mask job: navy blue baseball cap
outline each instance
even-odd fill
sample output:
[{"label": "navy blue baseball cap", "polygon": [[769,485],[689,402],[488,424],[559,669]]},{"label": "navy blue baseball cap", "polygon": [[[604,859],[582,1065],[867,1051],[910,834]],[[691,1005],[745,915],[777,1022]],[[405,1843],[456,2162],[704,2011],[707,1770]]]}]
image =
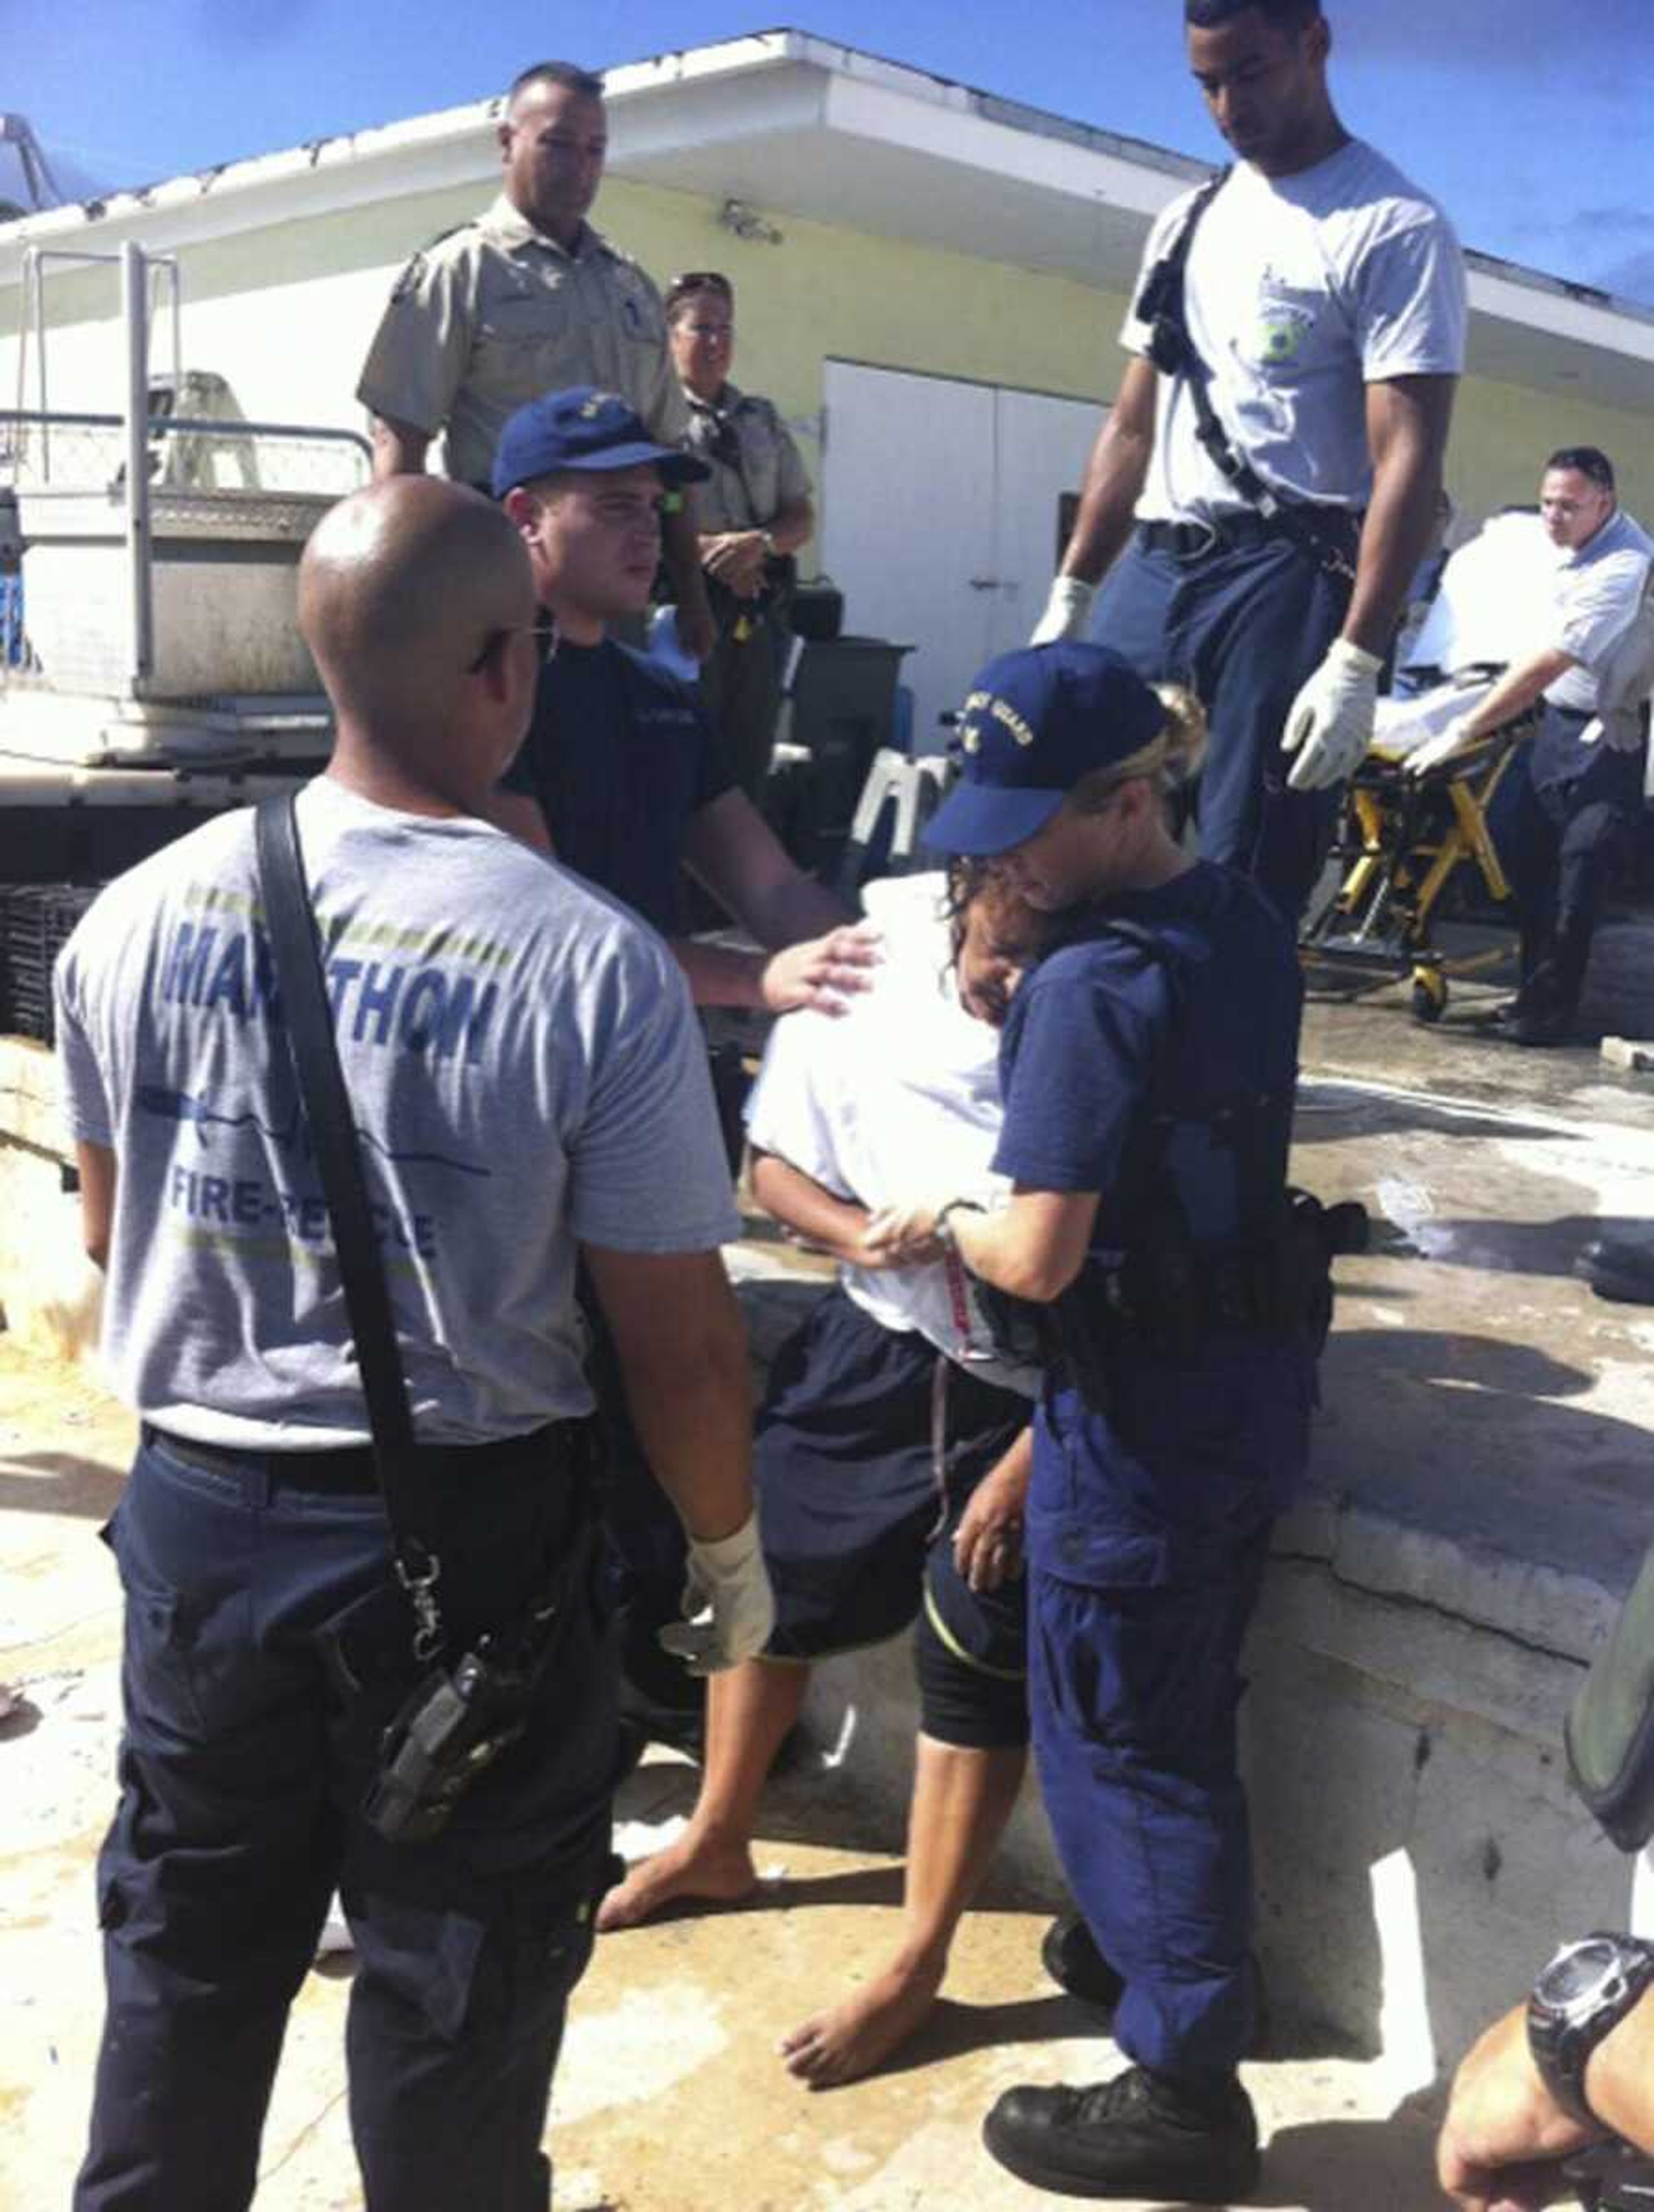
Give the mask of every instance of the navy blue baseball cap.
[{"label": "navy blue baseball cap", "polygon": [[519,409],[506,422],[499,440],[492,471],[492,490],[496,499],[523,484],[556,473],[571,471],[617,471],[643,465],[655,465],[666,482],[678,485],[703,480],[710,472],[706,464],[679,449],[654,441],[637,413],[620,396],[589,385],[548,393]]},{"label": "navy blue baseball cap", "polygon": [[926,844],[942,852],[983,857],[1007,851],[1034,836],[1055,813],[1067,794],[1089,774],[1127,760],[1149,744],[1165,727],[1168,714],[1160,700],[1123,658],[1109,648],[1081,641],[1066,641],[1002,654],[982,669],[961,711],[955,741],[963,774],[926,829]]}]

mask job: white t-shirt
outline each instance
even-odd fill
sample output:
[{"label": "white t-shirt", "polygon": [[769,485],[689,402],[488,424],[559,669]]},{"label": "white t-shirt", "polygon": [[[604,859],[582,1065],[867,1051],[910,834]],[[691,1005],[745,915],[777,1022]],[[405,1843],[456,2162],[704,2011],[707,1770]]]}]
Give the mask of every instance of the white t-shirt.
[{"label": "white t-shirt", "polygon": [[[1369,497],[1371,473],[1365,419],[1365,385],[1405,375],[1460,374],[1463,365],[1467,319],[1466,282],[1460,245],[1444,214],[1372,147],[1353,138],[1325,160],[1293,176],[1268,179],[1246,162],[1237,165],[1205,212],[1192,244],[1185,275],[1185,311],[1193,342],[1210,371],[1210,398],[1231,441],[1265,480],[1288,498],[1360,508]],[[1181,376],[1159,388],[1154,450],[1138,514],[1143,520],[1197,520],[1249,509],[1198,444],[1188,380]],[[1145,276],[1180,230],[1193,193],[1174,201],[1152,228],[1142,267]],[[1120,337],[1128,351],[1146,356],[1149,331],[1134,312],[1142,278]]]},{"label": "white t-shirt", "polygon": [[[892,882],[869,907],[884,932],[886,957],[871,990],[856,997],[842,1019],[801,1011],[775,1025],[747,1109],[748,1139],[842,1199],[869,1207],[931,1196],[967,1194],[986,1205],[1008,1195],[1010,1184],[989,1169],[1002,1119],[997,1076],[999,1032],[966,1012],[957,995],[939,875]],[[996,1383],[1036,1395],[1038,1375],[993,1357],[990,1335],[964,1271],[933,1265],[885,1271],[841,1266],[841,1281],[848,1297],[874,1321],[896,1332],[915,1331]]]},{"label": "white t-shirt", "polygon": [[[423,1442],[487,1442],[590,1410],[573,1279],[579,1242],[640,1253],[710,1250],[739,1233],[702,1042],[680,971],[659,938],[559,868],[478,819],[416,817],[377,806],[325,776],[307,787],[297,806],[307,875],[324,934],[338,1048],[359,1133],[416,1425]],[[56,975],[60,1067],[72,1133],[117,1152],[117,1196],[104,1315],[104,1350],[117,1390],[147,1419],[198,1440],[274,1449],[361,1443],[368,1434],[331,1237],[258,912],[251,811],[212,821],[117,879],[88,909],[60,957]]]},{"label": "white t-shirt", "polygon": [[1654,540],[1622,509],[1618,509],[1584,545],[1563,556],[1555,570],[1549,643],[1571,656],[1580,665],[1566,671],[1548,687],[1544,696],[1555,705],[1584,714],[1595,714],[1602,702],[1604,679],[1614,678],[1616,655],[1640,616],[1654,556]]}]

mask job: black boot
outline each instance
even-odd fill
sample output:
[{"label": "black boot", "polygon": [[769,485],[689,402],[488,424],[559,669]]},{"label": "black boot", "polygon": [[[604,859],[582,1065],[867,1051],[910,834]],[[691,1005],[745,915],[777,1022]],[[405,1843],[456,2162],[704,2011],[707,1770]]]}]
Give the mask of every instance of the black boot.
[{"label": "black boot", "polygon": [[984,2144],[1003,2166],[1034,2186],[1077,2197],[1231,2205],[1256,2189],[1260,2172],[1256,2119],[1250,2099],[1236,2080],[1201,2089],[1135,2067],[1107,2083],[1084,2089],[1020,2087],[999,2098],[983,2124]]},{"label": "black boot", "polygon": [[[1111,2017],[1125,1989],[1123,1978],[1102,1954],[1083,1916],[1076,1911],[1059,1917],[1049,1925],[1041,1945],[1041,1961],[1048,1975],[1067,1994]],[[1252,1984],[1255,2022],[1245,2056],[1257,2059],[1267,2052],[1271,2027],[1261,1968],[1256,1957],[1249,1954],[1248,1966]]]}]

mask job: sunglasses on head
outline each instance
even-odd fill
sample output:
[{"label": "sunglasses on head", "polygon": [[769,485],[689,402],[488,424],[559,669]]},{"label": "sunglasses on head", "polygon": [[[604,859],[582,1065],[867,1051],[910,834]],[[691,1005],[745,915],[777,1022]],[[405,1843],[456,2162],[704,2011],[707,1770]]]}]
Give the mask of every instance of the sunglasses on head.
[{"label": "sunglasses on head", "polygon": [[665,304],[669,311],[683,300],[700,292],[708,292],[715,295],[733,307],[733,289],[729,279],[717,270],[684,272],[673,277],[667,289]]}]

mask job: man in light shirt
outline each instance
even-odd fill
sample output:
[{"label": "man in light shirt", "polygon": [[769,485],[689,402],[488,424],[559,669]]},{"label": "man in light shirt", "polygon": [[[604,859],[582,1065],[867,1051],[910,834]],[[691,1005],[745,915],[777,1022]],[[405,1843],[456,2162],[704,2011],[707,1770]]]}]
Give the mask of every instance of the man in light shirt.
[{"label": "man in light shirt", "polygon": [[1566,1042],[1577,1013],[1605,879],[1639,827],[1646,770],[1646,626],[1654,540],[1619,504],[1609,458],[1594,447],[1560,448],[1547,462],[1540,489],[1541,520],[1558,553],[1548,635],[1449,732],[1432,759],[1493,732],[1536,702],[1543,702],[1538,733],[1507,773],[1490,809],[1489,827],[1510,878],[1521,915],[1521,981],[1517,997],[1501,1011],[1500,1027],[1513,1043],[1545,1047]]}]

